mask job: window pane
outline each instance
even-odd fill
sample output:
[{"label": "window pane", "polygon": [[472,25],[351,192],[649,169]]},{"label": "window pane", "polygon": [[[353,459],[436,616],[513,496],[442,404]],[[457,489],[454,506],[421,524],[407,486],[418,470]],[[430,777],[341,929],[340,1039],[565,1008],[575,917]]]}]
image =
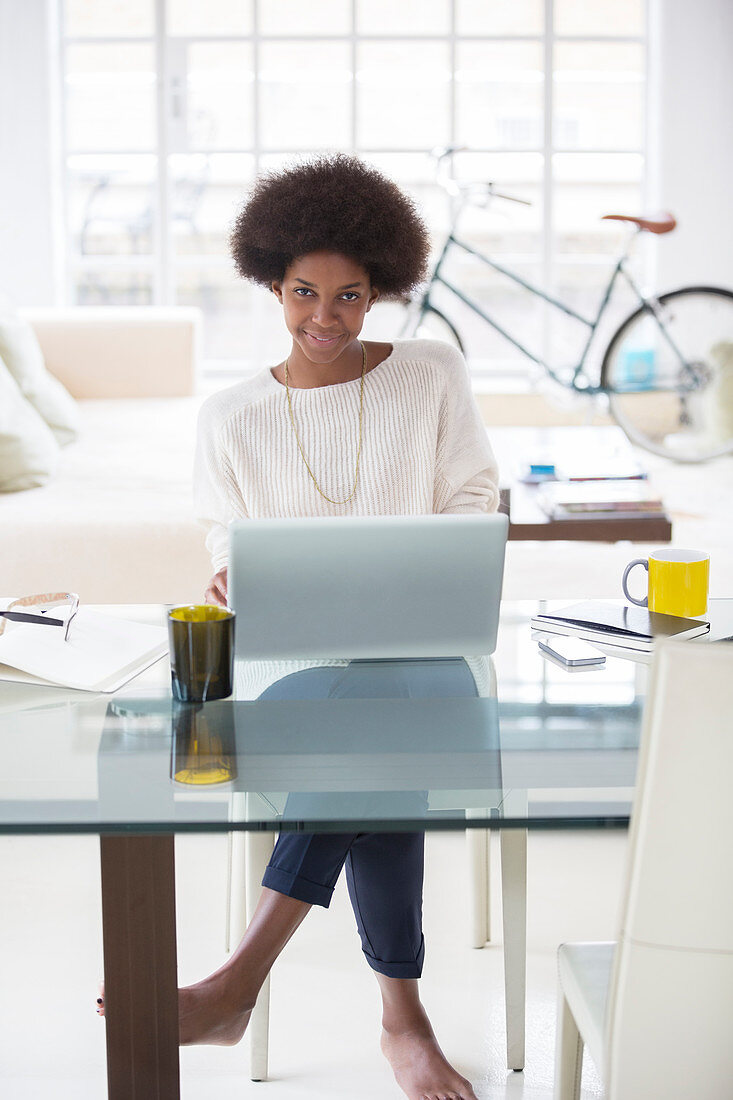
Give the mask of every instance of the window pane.
[{"label": "window pane", "polygon": [[459,34],[488,34],[492,35],[507,34],[527,35],[543,33],[544,19],[544,0],[490,0],[456,0],[456,16],[457,30]]},{"label": "window pane", "polygon": [[252,13],[252,0],[208,0],[204,3],[199,0],[167,0],[167,28],[169,34],[189,36],[224,35],[245,35],[251,33],[253,24]]},{"label": "window pane", "polygon": [[420,34],[447,34],[450,29],[450,7],[449,0],[365,0],[358,0],[357,13],[357,32],[363,34],[376,34],[380,35],[401,34],[413,35]]},{"label": "window pane", "polygon": [[[456,253],[446,268],[446,275],[488,315],[536,354],[540,352],[542,332],[542,302],[507,278],[481,265],[471,257]],[[525,356],[478,315],[461,302],[446,288],[437,287],[433,297],[436,303],[454,323],[464,342],[473,370],[490,373],[526,371],[529,362]],[[539,264],[517,263],[511,265],[513,270],[523,278],[536,283],[541,279]]]},{"label": "window pane", "polygon": [[124,268],[116,265],[99,269],[77,270],[72,273],[72,295],[74,304],[91,306],[148,305],[153,304],[153,279],[151,271]]},{"label": "window pane", "polygon": [[460,236],[469,243],[492,256],[512,254],[539,257],[542,247],[542,186],[543,156],[532,153],[479,153],[458,153],[454,159],[456,179],[465,182],[492,182],[497,192],[532,203],[528,206],[493,196],[488,203],[469,204],[462,211],[458,228]]},{"label": "window pane", "polygon": [[260,135],[263,148],[304,150],[349,146],[351,139],[350,129],[352,82],[349,47],[345,44],[314,41],[310,43],[263,43],[260,52]]},{"label": "window pane", "polygon": [[541,148],[543,135],[543,92],[544,86],[542,46],[529,43],[459,43],[457,54],[456,91],[458,115],[458,143],[485,148]]},{"label": "window pane", "polygon": [[155,188],[156,157],[149,155],[137,156],[78,156],[68,158],[68,186],[69,225],[76,251],[81,255],[119,255],[152,253],[156,194]]},{"label": "window pane", "polygon": [[277,364],[288,352],[289,338],[282,322],[282,311],[274,295],[265,289],[250,284],[236,276],[231,266],[198,266],[192,267],[178,267],[176,274],[176,305],[200,307],[205,313],[203,354],[206,359],[221,360],[235,360],[244,364],[247,369],[258,370]]},{"label": "window pane", "polygon": [[234,149],[251,146],[254,132],[253,119],[254,113],[253,100],[254,78],[251,44],[247,43],[193,43],[187,49],[186,146],[189,150]]},{"label": "window pane", "polygon": [[590,254],[612,256],[619,248],[628,231],[618,222],[604,222],[599,219],[606,213],[639,214],[641,207],[641,187],[643,160],[640,155],[582,154],[556,154],[553,158],[553,171],[555,180],[553,217],[556,236],[556,248],[559,253]]},{"label": "window pane", "polygon": [[67,51],[67,119],[69,148],[73,150],[153,150],[155,141],[155,64],[153,47],[148,45],[119,43],[112,45],[71,45]]},{"label": "window pane", "polygon": [[611,3],[607,0],[554,0],[555,29],[557,34],[590,35],[642,35],[644,28],[644,0],[615,0]]},{"label": "window pane", "polygon": [[557,148],[641,149],[643,140],[644,85],[643,81],[644,61],[642,47],[633,44],[599,43],[564,43],[555,46],[555,91],[554,143]]},{"label": "window pane", "polygon": [[197,154],[190,156],[175,155],[169,158],[171,189],[171,229],[176,251],[180,255],[215,255],[219,257],[229,257],[228,239],[235,216],[254,175],[254,158],[249,155]]},{"label": "window pane", "polygon": [[[612,268],[611,261],[599,264],[590,259],[575,258],[566,260],[560,259],[553,265],[552,291],[561,299],[589,320],[595,319],[607,288]],[[555,310],[551,310],[548,320],[548,344],[552,364],[562,371],[576,366],[579,362],[588,336],[588,329]],[[596,332],[585,367],[594,381],[599,381],[602,352],[620,323],[639,303],[627,283],[620,280],[614,289],[613,296]]]},{"label": "window pane", "polygon": [[310,0],[306,5],[299,0],[278,0],[274,2],[265,0],[259,7],[259,29],[262,34],[279,36],[292,35],[333,35],[351,33],[351,6],[342,0]]},{"label": "window pane", "polygon": [[[612,264],[599,264],[590,260],[584,262],[579,259],[573,261],[559,259],[553,269],[553,288],[560,298],[590,320],[595,317],[607,288],[612,271]],[[621,316],[626,316],[638,302],[630,287],[621,280],[614,289],[614,312],[621,311]],[[561,318],[556,318],[555,329],[559,333],[561,329]],[[617,327],[619,319],[618,315],[613,327]]]},{"label": "window pane", "polygon": [[450,66],[448,47],[442,43],[364,43],[359,47],[357,77],[357,144],[369,148],[428,148],[449,141],[449,106]]},{"label": "window pane", "polygon": [[65,0],[64,9],[65,33],[69,36],[129,36],[152,35],[154,31],[154,0],[106,0],[105,4],[97,0]]},{"label": "window pane", "polygon": [[403,330],[407,314],[403,303],[378,299],[377,303],[366,316],[361,336],[362,339],[390,342],[397,338]]}]

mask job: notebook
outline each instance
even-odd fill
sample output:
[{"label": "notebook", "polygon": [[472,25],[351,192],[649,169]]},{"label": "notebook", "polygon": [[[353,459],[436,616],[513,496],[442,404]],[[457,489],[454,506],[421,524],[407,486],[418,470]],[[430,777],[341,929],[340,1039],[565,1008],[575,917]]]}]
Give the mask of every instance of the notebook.
[{"label": "notebook", "polygon": [[708,632],[711,624],[703,620],[660,614],[641,607],[601,601],[586,601],[555,611],[538,614],[531,619],[532,629],[546,633],[557,633],[648,652],[652,650],[655,640],[672,637],[680,638],[692,638]]},{"label": "notebook", "polygon": [[508,521],[506,515],[463,515],[376,516],[251,520],[234,521],[230,526],[229,601],[236,614],[235,653],[238,659],[359,658],[450,657],[493,653],[496,643]]},{"label": "notebook", "polygon": [[[97,692],[113,692],[164,655],[169,650],[166,627],[130,621],[82,606],[73,622],[67,642],[63,630],[22,623],[10,623],[0,638],[0,680],[14,680],[26,683],[52,685]],[[6,606],[11,600],[2,600],[2,607]]]}]

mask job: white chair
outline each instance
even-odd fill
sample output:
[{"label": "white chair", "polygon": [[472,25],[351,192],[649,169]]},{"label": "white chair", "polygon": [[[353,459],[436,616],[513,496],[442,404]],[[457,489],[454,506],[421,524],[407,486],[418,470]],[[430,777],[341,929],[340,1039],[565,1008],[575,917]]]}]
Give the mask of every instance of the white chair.
[{"label": "white chair", "polygon": [[564,944],[559,951],[560,988],[555,1087],[555,1100],[578,1100],[584,1043],[604,1079],[606,1100],[722,1100],[733,1093],[733,643],[668,642],[655,655],[644,719],[636,793],[630,833],[629,862],[617,944]]}]

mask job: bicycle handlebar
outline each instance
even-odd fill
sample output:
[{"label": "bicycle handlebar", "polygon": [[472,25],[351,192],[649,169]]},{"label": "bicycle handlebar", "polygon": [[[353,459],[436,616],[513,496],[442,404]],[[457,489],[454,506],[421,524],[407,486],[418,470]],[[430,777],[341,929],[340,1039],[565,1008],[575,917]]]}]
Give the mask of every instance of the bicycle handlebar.
[{"label": "bicycle handlebar", "polygon": [[494,183],[490,181],[480,182],[459,182],[448,171],[443,161],[457,153],[467,151],[468,147],[464,146],[443,146],[434,148],[430,154],[436,164],[436,183],[451,196],[461,198],[464,202],[470,200],[473,195],[481,194],[485,197],[497,198],[527,206],[533,205],[531,201],[496,190]]},{"label": "bicycle handlebar", "polygon": [[501,192],[496,191],[491,183],[488,186],[492,196],[498,198],[524,205],[529,206],[533,205],[531,201],[514,196]]}]

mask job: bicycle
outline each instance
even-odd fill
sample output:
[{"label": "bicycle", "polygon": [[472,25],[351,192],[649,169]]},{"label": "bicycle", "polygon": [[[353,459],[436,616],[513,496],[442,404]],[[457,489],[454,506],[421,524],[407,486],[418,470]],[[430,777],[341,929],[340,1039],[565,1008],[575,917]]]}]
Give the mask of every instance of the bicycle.
[{"label": "bicycle", "polygon": [[[642,231],[660,235],[673,231],[677,223],[670,213],[652,219],[620,214],[603,215],[604,219],[629,223],[637,227],[612,270],[595,317],[591,320],[463,240],[455,233],[463,208],[479,199],[499,199],[530,205],[527,201],[497,190],[493,183],[465,184],[457,182],[446,170],[446,162],[459,150],[453,146],[435,151],[438,184],[456,200],[450,230],[421,296],[406,303],[409,311],[402,335],[446,338],[464,352],[463,342],[454,323],[432,299],[436,285],[441,284],[561,386],[591,396],[606,395],[613,417],[631,441],[656,454],[682,462],[702,462],[733,451],[733,291],[715,286],[688,286],[660,294],[644,295],[626,267],[635,239]],[[457,248],[585,326],[589,331],[579,359],[567,377],[527,348],[442,272],[447,257]],[[598,381],[594,381],[586,365],[595,348],[594,338],[607,311],[616,283],[623,277],[640,303],[611,336],[603,352]]]}]

